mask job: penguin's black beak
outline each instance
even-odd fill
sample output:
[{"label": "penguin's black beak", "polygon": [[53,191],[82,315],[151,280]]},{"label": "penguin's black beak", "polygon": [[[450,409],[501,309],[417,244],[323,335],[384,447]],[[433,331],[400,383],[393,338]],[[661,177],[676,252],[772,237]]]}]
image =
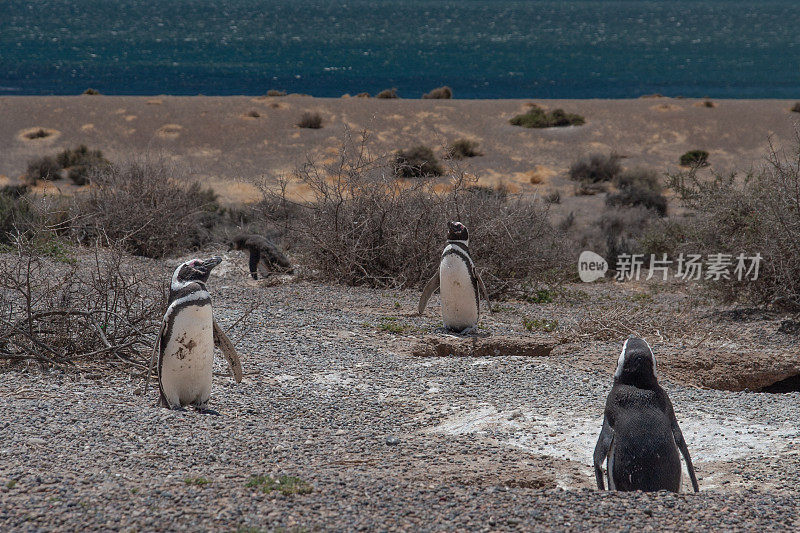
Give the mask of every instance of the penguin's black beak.
[{"label": "penguin's black beak", "polygon": [[208,275],[214,268],[222,262],[222,257],[213,257],[203,261],[197,268],[197,270],[201,271],[204,275]]}]

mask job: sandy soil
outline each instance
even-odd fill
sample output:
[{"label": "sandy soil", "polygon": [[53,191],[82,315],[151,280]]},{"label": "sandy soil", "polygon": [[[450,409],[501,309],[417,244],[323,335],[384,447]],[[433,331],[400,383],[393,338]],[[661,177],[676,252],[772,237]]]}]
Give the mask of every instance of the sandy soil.
[{"label": "sandy soil", "polygon": [[[646,166],[662,171],[678,170],[678,157],[691,148],[708,150],[713,168],[724,172],[733,169],[745,170],[761,163],[770,138],[779,147],[792,140],[800,114],[788,111],[794,102],[777,100],[717,100],[711,108],[694,99],[644,98],[633,100],[439,100],[384,100],[357,98],[328,99],[297,96],[277,97],[130,97],[80,96],[72,97],[1,97],[0,107],[0,175],[12,180],[24,172],[27,160],[82,143],[103,150],[112,160],[146,152],[176,160],[231,201],[246,201],[255,197],[252,179],[264,176],[270,178],[290,172],[309,155],[319,161],[331,161],[342,141],[345,129],[371,131],[374,153],[385,153],[423,143],[439,151],[458,137],[478,140],[483,156],[470,159],[464,166],[488,184],[503,182],[515,189],[546,193],[554,188],[572,188],[564,176],[571,163],[583,154],[616,152],[626,157],[626,167]],[[586,116],[585,126],[539,130],[510,126],[508,119],[525,110],[531,101],[550,109],[560,107]],[[295,125],[305,111],[321,113],[325,126],[317,130],[299,128]],[[577,198],[575,208],[591,209],[597,198]],[[50,135],[32,140],[25,136],[42,128]]]}]

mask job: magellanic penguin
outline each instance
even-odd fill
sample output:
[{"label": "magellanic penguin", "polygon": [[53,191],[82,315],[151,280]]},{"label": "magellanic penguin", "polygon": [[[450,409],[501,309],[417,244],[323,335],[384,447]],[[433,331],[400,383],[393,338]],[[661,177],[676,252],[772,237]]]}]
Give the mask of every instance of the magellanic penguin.
[{"label": "magellanic penguin", "polygon": [[254,280],[258,280],[258,269],[260,265],[268,274],[273,270],[281,270],[293,275],[293,268],[287,257],[272,242],[261,236],[253,234],[240,234],[233,238],[232,248],[238,250],[249,250],[249,270],[251,275]]},{"label": "magellanic penguin", "polygon": [[221,262],[221,258],[215,257],[207,260],[195,259],[185,262],[176,268],[171,280],[169,298],[169,305],[162,322],[146,378],[145,394],[156,353],[158,353],[158,371],[160,394],[159,406],[177,410],[190,404],[201,411],[205,410],[210,396],[213,366],[213,354],[215,345],[219,345],[228,362],[235,380],[241,383],[242,373],[240,360],[231,342],[213,317],[211,298],[206,286],[211,270]]},{"label": "magellanic penguin", "polygon": [[678,452],[683,454],[694,491],[698,492],[699,488],[691,458],[668,395],[658,384],[656,373],[656,361],[650,346],[643,339],[631,337],[624,343],[615,374],[613,387],[607,398],[602,429],[594,451],[594,466],[598,488],[604,490],[602,465],[607,456],[607,479],[610,490],[631,491],[637,490],[648,491],[668,490],[679,493],[681,485],[681,464]]},{"label": "magellanic penguin", "polygon": [[[467,228],[460,222],[450,221],[448,225],[448,236],[447,245],[442,254],[438,271],[425,286],[418,306],[418,314],[423,314],[428,301],[435,290],[440,288],[443,321],[445,328],[463,334],[473,331],[479,320],[480,293],[489,301],[484,284],[477,272],[469,253],[469,237]],[[489,311],[491,314],[491,307],[489,303]]]}]

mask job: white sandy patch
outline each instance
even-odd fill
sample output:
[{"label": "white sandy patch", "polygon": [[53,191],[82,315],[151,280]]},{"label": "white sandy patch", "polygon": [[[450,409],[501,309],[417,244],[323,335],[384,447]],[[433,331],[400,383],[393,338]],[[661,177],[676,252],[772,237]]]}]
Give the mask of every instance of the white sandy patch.
[{"label": "white sandy patch", "polygon": [[[513,434],[503,440],[506,444],[540,455],[579,462],[591,466],[593,450],[602,424],[602,417],[591,417],[555,412],[545,415],[521,410],[500,412],[492,407],[483,407],[454,415],[430,431],[455,435],[471,433],[480,435],[492,430]],[[685,416],[679,422],[693,460],[697,463],[738,460],[749,456],[778,456],[790,451],[791,443],[798,437],[798,429],[785,424],[773,426],[752,423],[742,419],[713,418],[706,416],[695,418]]]}]

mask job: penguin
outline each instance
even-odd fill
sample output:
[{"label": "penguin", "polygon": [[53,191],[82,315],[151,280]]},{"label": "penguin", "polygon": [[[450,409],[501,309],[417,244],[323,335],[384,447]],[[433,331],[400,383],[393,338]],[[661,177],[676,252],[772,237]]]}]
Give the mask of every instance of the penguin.
[{"label": "penguin", "polygon": [[210,273],[222,260],[218,256],[206,260],[194,259],[184,262],[176,268],[171,279],[168,308],[163,318],[148,370],[145,386],[146,393],[156,353],[158,353],[158,373],[160,394],[159,405],[171,409],[181,409],[188,404],[202,412],[214,412],[206,409],[211,390],[214,346],[218,344],[226,358],[236,382],[241,382],[242,376],[241,363],[231,342],[214,319],[210,295],[206,286]]},{"label": "penguin", "polygon": [[282,270],[293,275],[293,267],[288,259],[272,242],[261,236],[253,234],[239,234],[233,240],[232,249],[249,251],[249,268],[251,276],[254,280],[258,280],[258,268],[260,264],[268,273],[272,270]]},{"label": "penguin", "polygon": [[602,465],[607,456],[607,477],[609,490],[630,491],[680,491],[682,474],[679,452],[683,455],[694,491],[698,492],[699,488],[691,458],[668,395],[658,384],[656,372],[656,360],[648,343],[643,339],[632,337],[625,341],[618,362],[613,385],[607,399],[602,428],[594,452],[594,467],[598,489],[604,490]]},{"label": "penguin", "polygon": [[[448,234],[447,245],[442,254],[438,271],[425,286],[418,305],[418,314],[422,315],[433,292],[438,288],[441,295],[443,322],[446,329],[464,334],[473,332],[478,322],[480,306],[480,294],[482,293],[488,304],[489,300],[485,287],[475,268],[469,253],[469,236],[467,228],[460,222],[450,221],[448,225]],[[491,307],[489,303],[489,311],[491,314]]]}]

